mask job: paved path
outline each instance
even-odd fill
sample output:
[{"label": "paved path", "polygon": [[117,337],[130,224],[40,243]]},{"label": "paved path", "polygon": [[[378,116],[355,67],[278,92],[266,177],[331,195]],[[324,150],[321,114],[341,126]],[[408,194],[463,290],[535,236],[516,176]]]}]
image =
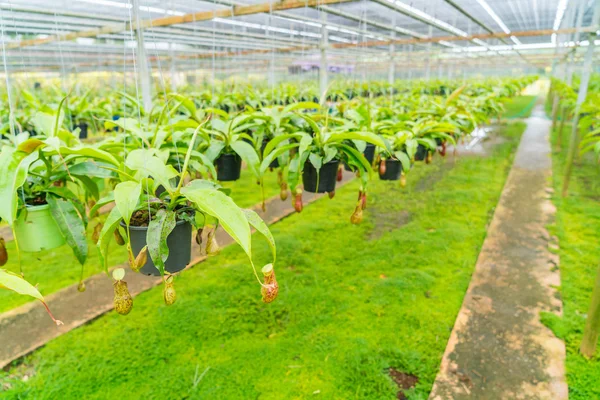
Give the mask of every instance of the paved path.
[{"label": "paved path", "polygon": [[522,138],[512,169],[508,178],[477,262],[476,268],[445,352],[430,398],[434,400],[443,399],[546,399],[559,400],[568,398],[564,367],[565,353],[564,343],[555,337],[540,321],[540,311],[561,312],[562,304],[554,288],[560,285],[559,271],[553,266],[558,262],[548,249],[550,239],[545,227],[552,219],[555,211],[549,199],[548,181],[551,176],[549,133],[551,122],[545,118],[542,107],[537,105],[532,116],[526,120],[528,126]]},{"label": "paved path", "polygon": [[[29,353],[53,339],[72,330],[113,309],[113,294],[112,279],[108,278],[103,272],[85,280],[87,290],[83,293],[77,292],[77,283],[45,297],[55,317],[63,321],[64,325],[57,327],[48,316],[40,302],[34,301],[4,313],[0,315],[0,370],[12,361]],[[267,210],[264,214],[258,205],[253,208],[268,224],[272,224],[295,212],[291,204],[291,197],[282,202],[278,195],[267,202]],[[130,293],[134,296],[161,283],[161,279],[132,272],[126,264],[118,266],[125,268],[127,281]],[[192,259],[188,269],[199,263],[206,258],[193,240]],[[221,248],[232,243],[234,241],[222,230],[218,230],[216,238]],[[304,192],[303,200],[305,205],[323,196]],[[342,182],[338,182],[337,187],[346,184],[354,178],[354,174],[344,171],[344,178]]]}]

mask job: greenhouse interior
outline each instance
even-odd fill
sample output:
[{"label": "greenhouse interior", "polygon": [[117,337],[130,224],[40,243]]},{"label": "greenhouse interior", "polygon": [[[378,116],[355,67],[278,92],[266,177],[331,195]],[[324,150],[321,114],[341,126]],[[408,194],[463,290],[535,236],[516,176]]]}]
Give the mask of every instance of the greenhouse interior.
[{"label": "greenhouse interior", "polygon": [[0,328],[0,399],[353,399],[600,400],[600,0],[0,0]]}]

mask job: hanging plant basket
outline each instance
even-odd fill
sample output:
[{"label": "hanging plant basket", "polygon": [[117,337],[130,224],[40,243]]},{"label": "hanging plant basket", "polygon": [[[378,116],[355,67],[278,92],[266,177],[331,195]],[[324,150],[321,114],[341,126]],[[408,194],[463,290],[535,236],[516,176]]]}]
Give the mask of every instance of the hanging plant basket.
[{"label": "hanging plant basket", "polygon": [[81,122],[76,125],[76,127],[78,127],[80,129],[79,136],[80,139],[87,139],[88,137],[88,124],[84,122]]},{"label": "hanging plant basket", "polygon": [[241,169],[241,158],[236,154],[222,154],[216,159],[217,179],[219,181],[234,181],[240,179]]},{"label": "hanging plant basket", "polygon": [[17,219],[14,224],[14,230],[18,244],[20,250],[26,252],[37,252],[52,249],[60,246],[65,243],[65,239],[60,230],[52,215],[48,204],[36,206],[27,206],[27,210],[26,215]]},{"label": "hanging plant basket", "polygon": [[[305,163],[303,171],[303,183],[305,191],[313,193],[322,193],[335,191],[337,173],[339,162],[339,160],[332,160],[322,166],[319,172],[319,174],[310,161]],[[317,186],[317,180],[318,182],[318,189]]]},{"label": "hanging plant basket", "polygon": [[374,159],[375,153],[375,145],[370,143],[367,143],[364,151],[363,154],[368,162],[370,163],[368,164],[372,164]]},{"label": "hanging plant basket", "polygon": [[[185,268],[190,262],[191,258],[191,247],[192,227],[190,223],[180,220],[167,238],[167,243],[169,250],[169,255],[165,263],[165,271],[172,273],[178,272]],[[130,239],[132,250],[135,257],[147,243],[146,239],[147,235],[148,227],[144,226],[130,226]],[[147,260],[143,267],[140,269],[140,273],[150,276],[160,276],[160,272],[155,266],[150,256],[148,256]],[[121,226],[125,228],[125,224],[121,221]]]},{"label": "hanging plant basket", "polygon": [[399,160],[391,159],[385,159],[385,166],[386,166],[384,174],[379,174],[381,180],[390,180],[394,181],[400,179],[402,171],[402,165]]},{"label": "hanging plant basket", "polygon": [[418,146],[414,157],[415,161],[423,161],[425,160],[427,156],[428,150],[424,145],[420,144]]}]

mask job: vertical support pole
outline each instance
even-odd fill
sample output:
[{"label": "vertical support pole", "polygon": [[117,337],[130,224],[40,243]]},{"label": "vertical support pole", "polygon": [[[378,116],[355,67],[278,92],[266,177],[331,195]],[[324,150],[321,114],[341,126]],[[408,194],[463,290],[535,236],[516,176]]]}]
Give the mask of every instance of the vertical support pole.
[{"label": "vertical support pole", "polygon": [[580,351],[585,357],[590,358],[595,355],[599,334],[600,336],[600,267],[597,273],[594,290],[592,294],[591,303],[587,315],[587,319],[581,344]]},{"label": "vertical support pole", "polygon": [[389,56],[390,60],[389,61],[388,82],[391,85],[393,85],[395,80],[395,46],[393,43],[389,45]]},{"label": "vertical support pole", "polygon": [[328,84],[328,67],[327,58],[328,36],[328,31],[326,25],[327,19],[327,15],[325,12],[321,12],[321,18],[322,22],[321,29],[320,57],[320,66],[319,70],[320,84],[320,89],[321,99],[323,100],[325,96],[327,90]]},{"label": "vertical support pole", "polygon": [[[572,83],[573,71],[573,67],[574,57],[576,49],[574,48],[572,52],[569,55],[567,59],[566,67],[565,71],[567,84],[570,86]],[[574,1],[573,6],[570,8],[570,12],[567,21],[568,25],[567,27],[571,26],[575,26],[576,22],[576,17],[577,5]],[[566,41],[569,42],[571,38],[571,34],[566,34]]]},{"label": "vertical support pole", "polygon": [[[396,44],[392,43],[389,46],[389,59],[390,57],[389,65],[388,78],[388,82],[391,87],[394,83],[395,79],[395,45]],[[392,31],[392,39],[395,39],[396,35],[396,30]],[[395,27],[395,17],[394,15],[392,22],[394,29]],[[391,92],[394,89],[390,88]]]},{"label": "vertical support pole", "polygon": [[[579,115],[581,110],[581,106],[586,99],[587,95],[588,87],[592,70],[592,65],[594,53],[596,33],[589,34],[589,43],[585,57],[583,68],[583,73],[581,79],[574,115],[572,122],[572,130],[570,139],[569,150],[566,162],[566,168],[562,191],[562,196],[565,197],[568,192],[568,188],[572,171],[573,163],[578,145],[578,131]],[[591,26],[598,27],[600,20],[600,2],[597,2],[595,7]]]},{"label": "vertical support pole", "polygon": [[[426,68],[426,74],[425,78],[428,82],[429,81],[431,77],[431,58],[432,44],[430,41],[427,45],[427,49]],[[433,33],[432,29],[434,28],[430,25],[429,26],[429,30],[428,37],[431,38]]]},{"label": "vertical support pole", "polygon": [[[137,41],[136,61],[138,76],[142,92],[142,102],[145,110],[149,111],[152,107],[151,82],[146,51],[144,40],[144,36],[143,29],[136,29],[136,43]],[[141,19],[139,13],[139,0],[133,0],[133,9],[134,17],[137,26],[140,26]]]}]

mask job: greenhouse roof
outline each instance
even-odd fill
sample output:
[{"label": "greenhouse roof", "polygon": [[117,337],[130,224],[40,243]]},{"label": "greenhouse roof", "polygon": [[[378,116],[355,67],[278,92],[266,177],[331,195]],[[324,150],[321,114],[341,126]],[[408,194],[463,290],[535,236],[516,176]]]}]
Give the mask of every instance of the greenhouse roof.
[{"label": "greenhouse roof", "polygon": [[328,57],[338,64],[377,63],[391,58],[391,54],[407,68],[419,68],[425,57],[435,54],[439,62],[454,66],[496,63],[500,56],[508,65],[514,63],[539,68],[548,67],[556,57],[556,42],[563,48],[587,37],[573,33],[576,26],[588,31],[598,29],[591,26],[594,0],[356,0],[287,0],[269,3],[262,0],[221,0],[209,1],[187,0],[58,0],[50,3],[46,0],[11,0],[0,2],[0,18],[7,70],[12,71],[30,70],[53,71],[122,70],[133,68],[137,44],[135,26],[142,26],[145,47],[152,69],[168,69],[167,64],[175,64],[177,69],[212,68],[226,70],[236,67],[263,69],[268,68],[287,69],[290,65],[316,57],[325,45]]}]

